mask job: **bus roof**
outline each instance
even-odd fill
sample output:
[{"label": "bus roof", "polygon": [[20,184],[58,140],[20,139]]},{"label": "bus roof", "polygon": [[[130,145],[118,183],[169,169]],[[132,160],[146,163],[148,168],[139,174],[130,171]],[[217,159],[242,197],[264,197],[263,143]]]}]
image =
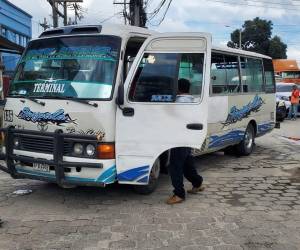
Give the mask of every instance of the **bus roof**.
[{"label": "bus roof", "polygon": [[232,53],[242,55],[254,57],[264,58],[268,59],[272,59],[271,57],[261,54],[249,51],[238,49],[236,49],[228,47],[224,47],[212,46],[212,50],[223,52]]},{"label": "bus roof", "polygon": [[[38,38],[43,38],[59,36],[72,35],[76,35],[89,34],[87,35],[96,34],[100,34],[120,36],[126,36],[129,34],[138,34],[148,36],[152,35],[159,34],[159,32],[135,26],[116,24],[109,23],[104,25],[75,25],[65,26],[53,29],[49,29],[43,32]],[[245,50],[235,49],[227,47],[220,47],[212,46],[212,50],[237,54],[255,57],[271,59],[272,58],[258,53],[246,51]],[[202,35],[203,33],[198,32]],[[186,32],[188,34],[192,34],[187,32]],[[193,34],[197,34],[197,32]]]},{"label": "bus roof", "polygon": [[147,29],[134,26],[114,24],[106,24],[104,25],[74,25],[59,27],[60,28],[49,29],[41,33],[42,34],[38,37],[40,38],[44,38],[60,36],[73,35],[71,36],[78,35],[93,35],[98,34],[109,35],[122,36],[126,36],[129,34],[138,34],[148,36],[158,33]]}]

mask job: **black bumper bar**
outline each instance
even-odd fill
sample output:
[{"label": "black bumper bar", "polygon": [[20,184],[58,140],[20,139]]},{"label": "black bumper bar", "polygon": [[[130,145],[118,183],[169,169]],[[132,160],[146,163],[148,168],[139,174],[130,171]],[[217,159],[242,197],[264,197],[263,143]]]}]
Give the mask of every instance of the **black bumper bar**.
[{"label": "black bumper bar", "polygon": [[[91,168],[96,168],[100,169],[103,168],[103,164],[97,163],[75,162],[69,162],[63,161],[64,143],[64,139],[71,139],[75,141],[83,141],[96,142],[97,140],[96,136],[69,134],[64,134],[61,130],[57,130],[53,133],[47,132],[40,133],[42,132],[27,130],[18,130],[13,127],[9,127],[0,129],[0,133],[4,133],[6,151],[4,155],[1,151],[0,154],[0,160],[5,160],[7,167],[0,165],[0,170],[10,174],[14,179],[26,178],[46,181],[50,182],[54,182],[61,185],[63,184],[82,185],[105,186],[105,183],[93,182],[87,182],[79,181],[67,180],[65,174],[65,168],[74,168],[78,167]],[[36,136],[43,136],[52,137],[53,139],[54,150],[53,151],[53,160],[49,160],[24,156],[16,155],[12,152],[14,152],[14,135],[23,135],[35,137]],[[36,163],[46,164],[55,168],[55,178],[45,177],[41,176],[22,173],[18,173],[16,170],[16,161],[26,162],[31,164]]]}]

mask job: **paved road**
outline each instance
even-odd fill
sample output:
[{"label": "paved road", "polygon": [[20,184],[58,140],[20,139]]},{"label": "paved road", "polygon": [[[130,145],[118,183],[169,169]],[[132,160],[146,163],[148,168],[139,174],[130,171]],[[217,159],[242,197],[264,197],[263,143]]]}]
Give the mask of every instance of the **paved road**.
[{"label": "paved road", "polygon": [[[238,158],[217,153],[203,157],[198,160],[199,168],[205,177],[206,191],[198,195],[188,195],[186,202],[175,206],[166,206],[164,201],[172,191],[168,176],[162,176],[158,190],[150,196],[140,196],[133,193],[129,187],[115,185],[105,189],[89,188],[79,188],[71,190],[63,190],[54,185],[30,180],[13,180],[4,173],[0,173],[0,217],[4,222],[0,230],[0,249],[142,249],[182,249],[186,250],[199,249],[230,250],[241,249],[270,249],[287,250],[300,249],[300,147],[291,141],[286,140],[279,136],[295,137],[299,135],[300,121],[294,122],[290,121],[282,123],[282,129],[257,140],[257,147],[252,157]],[[32,189],[34,193],[24,196],[18,196],[11,194],[17,189]]]}]

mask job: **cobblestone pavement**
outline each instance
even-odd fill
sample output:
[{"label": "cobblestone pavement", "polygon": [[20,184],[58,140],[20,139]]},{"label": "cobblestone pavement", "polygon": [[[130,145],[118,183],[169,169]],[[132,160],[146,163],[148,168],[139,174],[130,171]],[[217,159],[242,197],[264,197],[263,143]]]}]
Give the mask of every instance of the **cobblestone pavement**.
[{"label": "cobblestone pavement", "polygon": [[[186,202],[175,206],[165,205],[164,201],[172,191],[168,176],[162,175],[158,190],[149,196],[141,196],[133,193],[129,187],[116,185],[103,189],[82,187],[70,190],[60,189],[56,185],[28,180],[13,180],[4,173],[0,173],[0,218],[4,221],[0,230],[0,249],[173,249],[191,250],[196,249],[233,250],[238,249],[270,249],[287,250],[300,249],[300,146],[279,138],[280,130],[257,140],[257,146],[254,153],[249,157],[238,158],[217,153],[198,158],[199,169],[205,178],[206,190],[200,195],[188,195]],[[11,194],[18,189],[32,189],[33,193],[23,196],[18,196]],[[288,130],[291,123],[285,122],[281,131]]]}]

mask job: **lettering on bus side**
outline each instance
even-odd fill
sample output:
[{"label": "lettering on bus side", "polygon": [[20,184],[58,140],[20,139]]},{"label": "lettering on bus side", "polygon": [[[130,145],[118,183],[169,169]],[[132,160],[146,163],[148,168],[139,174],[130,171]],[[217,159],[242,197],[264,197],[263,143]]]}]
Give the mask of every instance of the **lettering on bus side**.
[{"label": "lettering on bus side", "polygon": [[257,95],[256,95],[253,100],[246,105],[239,109],[235,106],[232,107],[229,114],[228,115],[226,121],[222,123],[225,126],[229,126],[227,125],[233,124],[243,119],[248,117],[251,113],[255,112],[259,112],[260,109],[263,104],[265,103],[263,99]]}]

